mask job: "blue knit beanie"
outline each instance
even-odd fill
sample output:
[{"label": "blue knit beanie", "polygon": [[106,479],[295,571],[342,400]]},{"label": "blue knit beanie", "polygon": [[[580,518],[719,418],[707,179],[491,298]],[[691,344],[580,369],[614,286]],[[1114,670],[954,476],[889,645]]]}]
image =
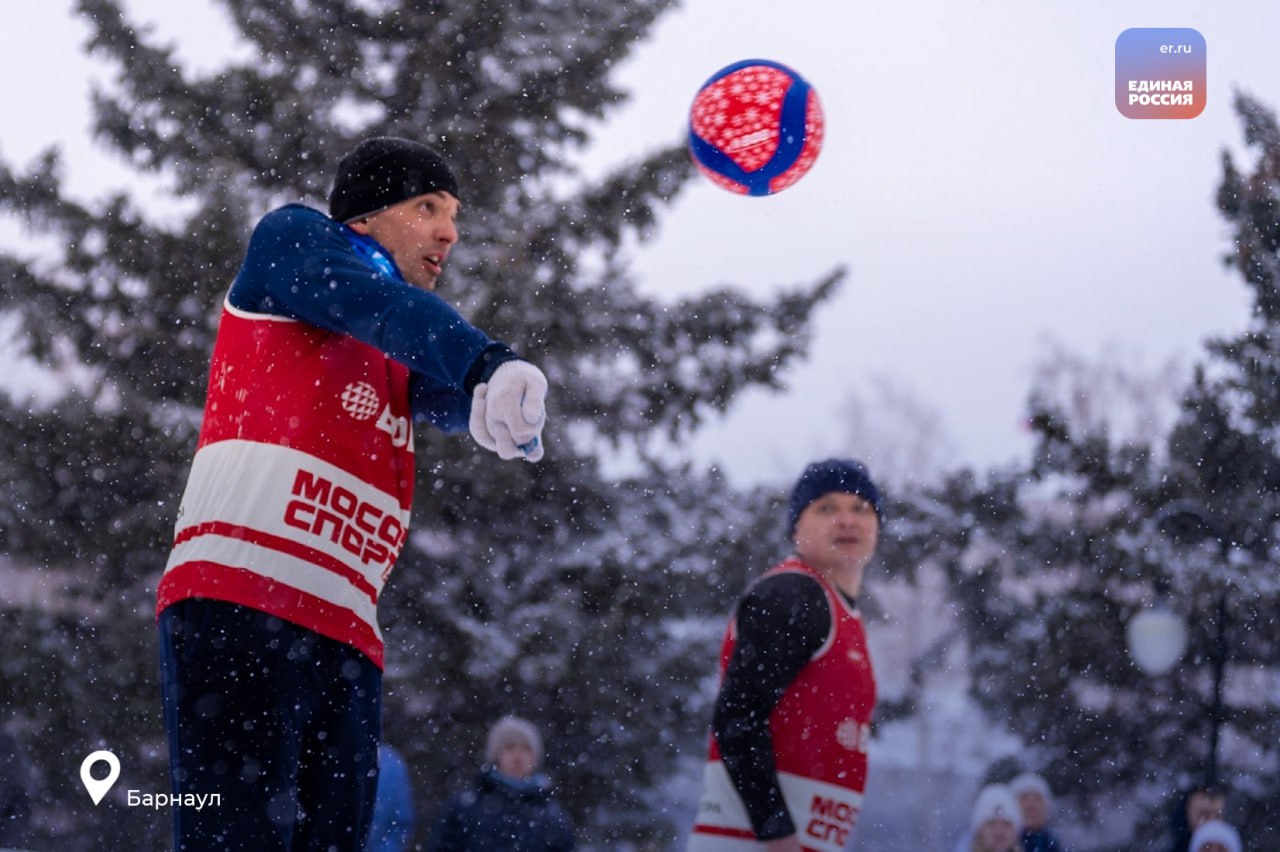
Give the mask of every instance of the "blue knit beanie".
[{"label": "blue knit beanie", "polygon": [[796,483],[790,498],[789,533],[793,534],[800,515],[811,502],[831,492],[841,492],[860,496],[872,505],[879,521],[883,524],[882,501],[879,490],[872,480],[865,466],[856,461],[833,458],[810,464]]}]

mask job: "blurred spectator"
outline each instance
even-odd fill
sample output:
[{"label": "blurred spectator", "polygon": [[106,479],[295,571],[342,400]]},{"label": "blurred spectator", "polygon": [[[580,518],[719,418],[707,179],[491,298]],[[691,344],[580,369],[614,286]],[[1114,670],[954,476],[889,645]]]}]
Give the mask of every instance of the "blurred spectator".
[{"label": "blurred spectator", "polygon": [[484,764],[474,785],[451,799],[439,815],[426,845],[427,852],[564,852],[575,849],[573,826],[567,813],[551,799],[551,782],[538,772],[543,756],[542,741],[536,728],[528,721],[509,715],[498,721],[488,735]]},{"label": "blurred spectator", "polygon": [[1001,784],[992,784],[982,788],[975,801],[971,815],[969,834],[963,837],[955,852],[1018,852],[1022,819],[1018,801],[1010,788]]},{"label": "blurred spectator", "polygon": [[1210,820],[1222,820],[1225,809],[1225,792],[1216,786],[1202,785],[1190,789],[1179,798],[1171,813],[1170,828],[1173,841],[1169,852],[1189,852],[1191,836],[1196,829]]},{"label": "blurred spectator", "polygon": [[1023,852],[1065,852],[1065,848],[1048,827],[1052,804],[1052,792],[1046,780],[1039,774],[1024,772],[1015,777],[1009,785],[1019,804],[1023,823],[1021,842]]},{"label": "blurred spectator", "polygon": [[366,846],[367,852],[404,852],[408,850],[415,820],[411,782],[407,766],[398,751],[384,742],[379,747],[379,772],[375,804],[369,836]]},{"label": "blurred spectator", "polygon": [[1227,823],[1220,820],[1215,819],[1205,822],[1194,831],[1190,844],[1190,852],[1242,852],[1242,844],[1238,833],[1234,827]]}]

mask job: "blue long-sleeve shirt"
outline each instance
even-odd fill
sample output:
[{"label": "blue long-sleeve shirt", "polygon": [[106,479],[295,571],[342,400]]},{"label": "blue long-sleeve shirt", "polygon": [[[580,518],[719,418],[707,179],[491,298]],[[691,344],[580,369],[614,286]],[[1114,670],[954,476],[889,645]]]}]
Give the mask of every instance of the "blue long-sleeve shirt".
[{"label": "blue long-sleeve shirt", "polygon": [[516,357],[505,344],[493,341],[436,294],[407,283],[388,253],[375,241],[307,206],[290,204],[265,214],[253,231],[245,259],[229,290],[228,301],[236,309],[291,318],[363,341],[409,367],[411,374],[411,403],[416,420],[425,420],[446,432],[461,431],[468,426],[471,394],[476,385],[487,380],[499,364]]}]

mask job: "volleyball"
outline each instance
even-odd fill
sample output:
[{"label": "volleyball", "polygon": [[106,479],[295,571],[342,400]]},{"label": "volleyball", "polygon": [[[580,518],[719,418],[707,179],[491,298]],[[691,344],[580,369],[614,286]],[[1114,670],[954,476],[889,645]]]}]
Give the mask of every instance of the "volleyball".
[{"label": "volleyball", "polygon": [[758,196],[771,195],[793,185],[811,169],[821,149],[824,129],[823,113],[817,93],[799,74],[781,63],[754,58],[731,64],[712,75],[697,91],[689,114],[689,147],[697,168],[718,186],[739,194]]}]

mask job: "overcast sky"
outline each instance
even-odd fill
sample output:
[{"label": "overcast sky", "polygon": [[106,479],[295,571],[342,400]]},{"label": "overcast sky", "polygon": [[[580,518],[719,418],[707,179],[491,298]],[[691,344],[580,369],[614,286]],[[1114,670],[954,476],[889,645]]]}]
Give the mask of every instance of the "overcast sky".
[{"label": "overcast sky", "polygon": [[[1224,147],[1241,154],[1240,129],[1230,103],[1236,87],[1280,106],[1280,66],[1273,41],[1280,28],[1280,3],[1264,0],[1218,3],[1136,0],[1124,3],[1000,0],[874,2],[699,0],[667,17],[618,73],[635,98],[602,128],[587,168],[625,161],[680,135],[695,88],[719,66],[757,56],[791,65],[817,88],[827,117],[826,145],[814,169],[799,184],[772,198],[740,198],[699,179],[663,217],[654,241],[635,252],[636,274],[646,292],[673,297],[730,282],[762,295],[846,264],[851,273],[840,296],[819,317],[812,356],[792,374],[793,391],[783,396],[751,394],[697,442],[697,451],[745,479],[787,479],[814,454],[835,452],[874,457],[879,448],[848,445],[841,413],[851,393],[868,399],[876,381],[885,381],[938,413],[958,463],[987,468],[1024,457],[1028,444],[1023,422],[1032,369],[1049,338],[1088,357],[1120,357],[1152,372],[1172,358],[1191,363],[1205,337],[1242,328],[1248,309],[1243,285],[1221,267],[1227,231],[1212,206]],[[95,195],[110,168],[87,140],[86,80],[94,68],[79,52],[87,30],[70,16],[71,0],[47,0],[8,8],[0,48],[7,85],[0,89],[0,155],[21,163],[54,141],[64,146],[72,189]],[[1116,38],[1130,27],[1194,28],[1207,43],[1207,108],[1191,120],[1135,120],[1122,117],[1114,103]],[[217,13],[205,2],[134,0],[130,5],[201,67],[214,66],[227,49]]]}]

